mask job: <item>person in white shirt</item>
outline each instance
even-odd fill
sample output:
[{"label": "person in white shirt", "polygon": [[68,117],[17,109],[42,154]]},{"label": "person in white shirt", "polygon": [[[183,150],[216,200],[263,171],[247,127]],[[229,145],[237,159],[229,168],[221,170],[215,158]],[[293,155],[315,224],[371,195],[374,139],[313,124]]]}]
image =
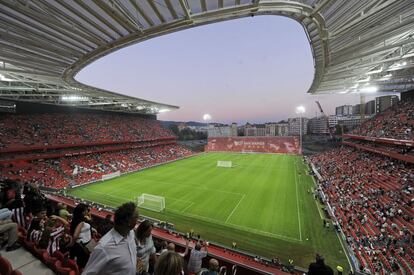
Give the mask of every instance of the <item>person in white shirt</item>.
[{"label": "person in white shirt", "polygon": [[137,247],[135,241],[135,237],[133,229],[136,225],[139,215],[135,203],[131,202],[122,205],[116,210],[114,220],[114,228],[102,237],[98,244],[93,251],[82,273],[84,275],[136,275],[137,258]]},{"label": "person in white shirt", "polygon": [[136,230],[137,250],[137,257],[141,267],[142,265],[142,270],[139,270],[139,273],[148,272],[150,259],[154,260],[156,250],[153,241],[151,233],[153,227],[150,221],[146,220],[142,221]]},{"label": "person in white shirt", "polygon": [[90,220],[91,220],[89,207],[85,204],[81,203],[74,208],[73,213],[73,218],[70,225],[70,232],[72,237],[70,253],[70,259],[76,259],[77,264],[80,268],[84,268],[89,258],[89,251],[86,251],[85,246],[92,240],[91,229]]}]

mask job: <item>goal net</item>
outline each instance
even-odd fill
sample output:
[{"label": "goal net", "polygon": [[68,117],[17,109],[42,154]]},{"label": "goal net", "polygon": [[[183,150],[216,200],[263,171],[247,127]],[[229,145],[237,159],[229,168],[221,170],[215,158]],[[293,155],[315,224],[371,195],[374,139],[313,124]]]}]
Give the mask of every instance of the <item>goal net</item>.
[{"label": "goal net", "polygon": [[102,175],[101,181],[102,179],[102,181],[110,179],[117,177],[118,177],[122,174],[121,173],[120,171],[115,171],[117,172],[109,173],[111,174]]},{"label": "goal net", "polygon": [[165,198],[161,196],[159,196],[148,194],[143,193],[143,194],[137,197],[137,205],[138,207],[154,211],[159,212],[163,211],[165,208]]},{"label": "goal net", "polygon": [[230,168],[232,167],[232,161],[217,161],[217,167],[221,167]]}]

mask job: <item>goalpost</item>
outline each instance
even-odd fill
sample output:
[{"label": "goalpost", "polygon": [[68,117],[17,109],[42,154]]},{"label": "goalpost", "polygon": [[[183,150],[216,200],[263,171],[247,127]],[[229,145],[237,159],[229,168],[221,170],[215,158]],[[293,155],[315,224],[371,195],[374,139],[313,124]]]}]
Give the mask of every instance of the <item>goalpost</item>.
[{"label": "goalpost", "polygon": [[101,180],[103,181],[108,180],[113,178],[118,177],[122,174],[121,173],[120,171],[115,171],[117,172],[109,173],[111,174],[102,175]]},{"label": "goalpost", "polygon": [[217,167],[231,168],[233,167],[232,162],[233,161],[217,161]]},{"label": "goalpost", "polygon": [[159,196],[144,193],[137,197],[137,205],[138,207],[154,211],[159,212],[163,211],[165,208],[165,197]]}]

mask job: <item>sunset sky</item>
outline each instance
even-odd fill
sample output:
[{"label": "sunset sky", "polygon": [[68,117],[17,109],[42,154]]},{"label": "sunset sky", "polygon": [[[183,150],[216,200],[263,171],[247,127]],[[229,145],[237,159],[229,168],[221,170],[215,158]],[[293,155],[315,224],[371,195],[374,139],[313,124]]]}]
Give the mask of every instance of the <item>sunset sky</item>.
[{"label": "sunset sky", "polygon": [[[226,123],[236,122],[241,123],[249,122],[254,123],[277,121],[295,116],[295,108],[299,105],[305,105],[307,117],[315,117],[317,110],[315,99],[320,101],[327,114],[334,114],[334,106],[359,103],[359,95],[333,95],[313,96],[306,93],[312,82],[314,73],[313,60],[309,43],[301,25],[289,18],[277,16],[256,16],[207,25],[178,32],[155,38],[123,49],[104,57],[83,69],[75,78],[81,82],[94,86],[145,99],[180,106],[179,110],[161,114],[157,117],[161,120],[190,121],[202,121],[203,114],[208,113],[213,117],[212,121]],[[373,97],[367,97],[367,101]]]}]

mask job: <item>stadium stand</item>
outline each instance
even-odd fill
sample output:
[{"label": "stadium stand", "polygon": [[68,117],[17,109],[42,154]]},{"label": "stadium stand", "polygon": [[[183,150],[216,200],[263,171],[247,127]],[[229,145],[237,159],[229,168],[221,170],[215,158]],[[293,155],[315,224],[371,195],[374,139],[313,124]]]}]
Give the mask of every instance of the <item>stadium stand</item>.
[{"label": "stadium stand", "polygon": [[353,134],[364,136],[375,137],[389,138],[399,140],[414,140],[414,101],[406,100],[401,101],[390,108],[378,114],[373,118],[365,122],[358,128],[353,131]]},{"label": "stadium stand", "polygon": [[90,154],[37,161],[33,161],[27,162],[23,161],[3,164],[2,171],[2,176],[8,178],[25,182],[31,182],[40,184],[42,186],[55,188],[59,189],[70,185],[72,186],[94,181],[100,180],[102,176],[116,171],[121,171],[122,173],[135,171],[161,163],[181,158],[192,154],[190,151],[176,144],[172,144],[138,149],[134,149]]},{"label": "stadium stand", "polygon": [[134,116],[117,114],[47,113],[49,114],[1,114],[0,119],[0,125],[5,130],[0,132],[0,167],[2,177],[25,182],[37,183],[41,186],[57,189],[99,180],[105,175],[117,171],[122,173],[134,171],[191,155],[190,151],[176,144],[176,139],[170,131],[162,127],[159,121]]},{"label": "stadium stand", "polygon": [[[43,114],[1,114],[0,117],[0,148],[12,149],[14,153],[19,150],[30,150],[38,148],[62,148],[71,145],[81,146],[82,145],[95,145],[113,143],[124,143],[134,141],[153,139],[158,139],[162,137],[173,137],[173,134],[167,129],[162,127],[160,122],[156,120],[147,119],[136,116],[131,116],[120,114],[64,113],[47,113]],[[8,150],[1,150],[1,152],[11,152]]]},{"label": "stadium stand", "polygon": [[414,180],[414,165],[385,157],[377,154],[355,149],[347,146],[310,157],[310,161],[316,166],[323,180],[319,182],[319,191],[323,192],[326,202],[332,207],[333,213],[347,238],[347,242],[360,262],[362,270],[367,272],[385,274],[398,271],[402,274],[413,274],[414,263],[412,247],[412,240],[414,232],[413,207],[414,200],[413,196],[414,192],[413,184]]}]

